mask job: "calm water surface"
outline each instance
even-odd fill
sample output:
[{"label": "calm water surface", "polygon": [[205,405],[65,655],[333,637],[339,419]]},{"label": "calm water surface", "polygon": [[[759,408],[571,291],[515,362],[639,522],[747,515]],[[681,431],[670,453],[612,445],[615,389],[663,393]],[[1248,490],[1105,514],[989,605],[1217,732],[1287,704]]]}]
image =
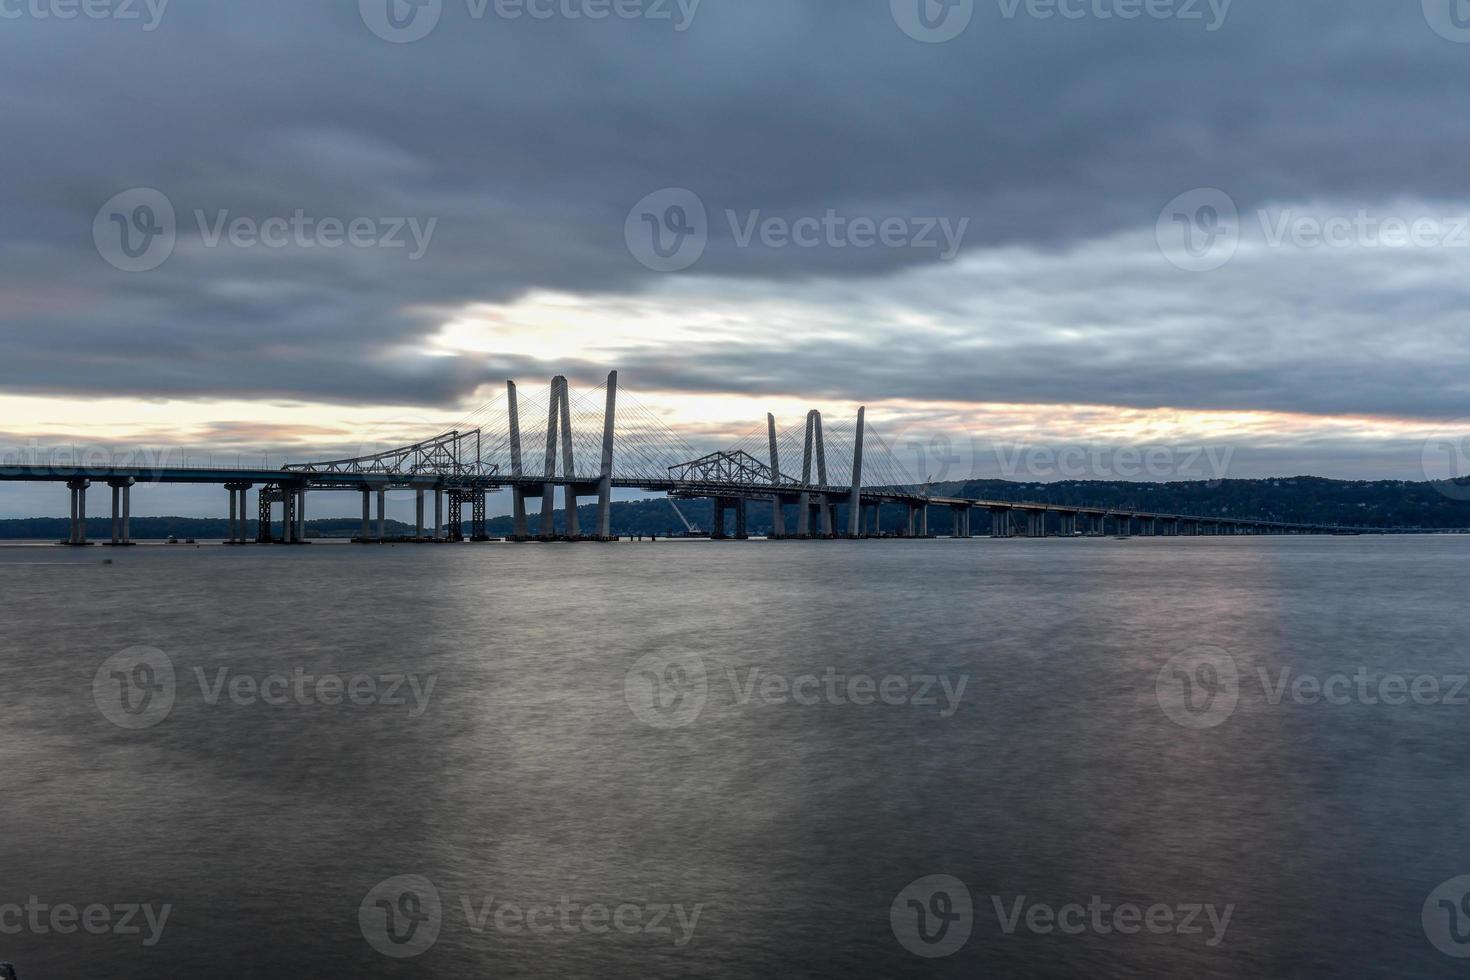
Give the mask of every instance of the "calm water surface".
[{"label": "calm water surface", "polygon": [[[1437,885],[1470,870],[1469,708],[1462,704],[1324,703],[1290,684],[1347,675],[1453,678],[1470,672],[1464,606],[1470,587],[1470,538],[1243,539],[390,547],[0,549],[4,636],[0,657],[0,904],[103,905],[113,925],[132,902],[171,907],[155,943],[141,911],[138,934],[59,933],[46,917],[0,933],[0,953],[28,980],[95,977],[982,976],[1400,977],[1461,975],[1465,966],[1430,943],[1420,912]],[[1231,909],[1224,935],[1200,912],[1194,932],[1111,929],[1122,906]],[[970,933],[951,956],[923,959],[899,941],[893,921],[916,923],[926,913],[930,953]],[[1057,931],[1045,912],[1101,902],[1103,926]],[[135,672],[143,654],[173,665],[173,706],[159,719],[160,675]],[[1163,709],[1167,692],[1194,684],[1182,725]],[[358,704],[309,685],[322,676],[357,685]],[[971,904],[952,886],[910,885],[933,874],[963,882]]]}]

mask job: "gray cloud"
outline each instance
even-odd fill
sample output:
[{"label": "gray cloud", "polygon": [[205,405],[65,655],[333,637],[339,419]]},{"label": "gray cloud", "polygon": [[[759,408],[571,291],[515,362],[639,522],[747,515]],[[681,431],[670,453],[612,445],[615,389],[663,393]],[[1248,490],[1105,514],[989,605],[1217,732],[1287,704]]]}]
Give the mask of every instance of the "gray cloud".
[{"label": "gray cloud", "polygon": [[[980,2],[970,30],[948,44],[920,44],[901,33],[882,0],[704,0],[687,32],[656,21],[472,20],[463,0],[446,0],[440,27],[417,44],[389,45],[367,30],[354,2],[175,3],[152,33],[122,22],[0,21],[0,104],[6,124],[0,208],[0,378],[9,392],[269,398],[446,406],[504,375],[548,374],[545,364],[503,354],[429,359],[411,353],[457,303],[510,303],[536,288],[607,297],[781,295],[834,309],[843,335],[791,333],[765,348],[634,348],[622,364],[635,385],[680,390],[1219,408],[1446,417],[1467,404],[1461,256],[1244,256],[1216,274],[1180,274],[1148,246],[1160,207],[1177,193],[1203,185],[1226,188],[1245,213],[1280,202],[1324,200],[1365,207],[1409,198],[1470,212],[1460,171],[1470,145],[1458,103],[1470,70],[1470,49],[1434,34],[1417,5],[1360,0],[1237,1],[1220,31],[1182,22],[1006,19],[996,1]],[[719,216],[725,209],[794,218],[834,209],[845,215],[969,218],[963,262],[936,273],[933,251],[739,248]],[[191,226],[194,209],[261,219],[302,209],[317,217],[439,219],[424,259],[385,249],[205,249]],[[676,285],[634,262],[622,239],[628,208],[646,193],[675,185],[696,191],[716,218],[693,285]],[[166,192],[182,219],[178,249],[159,270],[129,275],[102,263],[90,241],[97,206],[132,185]],[[601,371],[576,350],[547,350],[572,375]],[[932,317],[940,333],[907,331],[894,309]]]}]

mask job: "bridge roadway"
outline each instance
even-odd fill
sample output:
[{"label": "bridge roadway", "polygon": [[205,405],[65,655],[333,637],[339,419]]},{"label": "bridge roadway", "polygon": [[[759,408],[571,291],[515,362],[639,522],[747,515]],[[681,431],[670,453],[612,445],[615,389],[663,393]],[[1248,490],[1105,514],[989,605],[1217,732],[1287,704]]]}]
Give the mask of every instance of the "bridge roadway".
[{"label": "bridge roadway", "polygon": [[[536,539],[524,531],[524,500],[541,497],[544,521],[557,488],[573,506],[577,497],[598,495],[604,488],[601,477],[434,473],[169,466],[8,465],[0,468],[0,482],[66,482],[72,495],[70,544],[85,544],[86,492],[91,484],[107,485],[112,491],[112,544],[130,544],[130,495],[133,485],[172,484],[219,485],[230,491],[230,544],[247,544],[245,492],[260,486],[257,543],[295,543],[304,540],[306,491],[357,491],[363,496],[363,525],[359,541],[385,540],[384,496],[387,490],[417,491],[415,540],[432,541],[459,537],[464,505],[472,507],[472,539],[485,540],[485,495],[509,489],[517,500],[520,521],[519,541]],[[1119,535],[1316,534],[1371,533],[1370,529],[1241,518],[1171,514],[1124,508],[930,495],[901,488],[863,487],[858,492],[860,512],[857,537],[878,537],[878,507],[898,507],[907,510],[898,537],[928,537],[929,508],[946,507],[954,513],[956,537],[1001,537],[1094,536],[1108,533],[1109,523]],[[607,486],[667,494],[677,499],[712,498],[717,517],[711,537],[726,538],[727,512],[734,511],[735,538],[746,538],[747,508],[751,501],[797,506],[799,523],[795,533],[786,533],[781,519],[771,537],[813,538],[852,537],[853,522],[840,534],[834,509],[852,504],[854,487],[789,482],[763,486],[737,482],[612,477]],[[434,524],[425,525],[425,494],[433,494]],[[990,514],[988,534],[972,520],[976,510]],[[565,536],[580,540],[607,539],[609,535],[581,536],[573,526]],[[370,519],[369,502],[374,495],[378,502],[376,521]],[[451,511],[447,529],[442,506],[447,495]],[[276,504],[281,505],[280,531],[274,529]]]}]

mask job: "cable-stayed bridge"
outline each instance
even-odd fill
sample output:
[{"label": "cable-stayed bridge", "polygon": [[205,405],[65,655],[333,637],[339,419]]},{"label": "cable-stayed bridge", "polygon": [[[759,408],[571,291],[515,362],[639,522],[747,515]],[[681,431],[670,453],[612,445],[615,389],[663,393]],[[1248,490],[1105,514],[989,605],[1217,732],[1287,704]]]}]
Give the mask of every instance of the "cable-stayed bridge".
[{"label": "cable-stayed bridge", "polygon": [[[751,504],[769,508],[772,538],[879,537],[879,508],[902,508],[899,537],[927,537],[930,508],[950,508],[956,537],[1135,535],[1296,534],[1342,533],[1352,529],[1241,517],[1195,516],[1115,508],[937,496],[910,474],[859,408],[855,419],[827,420],[815,409],[795,424],[779,425],[774,417],[732,445],[713,452],[700,451],[628,391],[619,392],[617,371],[600,386],[576,393],[560,375],[539,391],[524,393],[509,381],[503,394],[446,431],[416,443],[346,458],[285,465],[280,468],[101,465],[20,465],[0,467],[0,481],[65,481],[71,493],[70,545],[86,544],[87,490],[95,483],[111,489],[111,544],[130,544],[131,487],[140,483],[220,484],[229,494],[230,544],[247,544],[247,494],[257,488],[257,543],[304,543],[308,493],[355,492],[361,495],[361,543],[386,541],[385,496],[392,489],[416,493],[415,541],[462,540],[466,507],[473,540],[486,540],[486,501],[489,493],[510,493],[514,540],[616,541],[611,523],[612,490],[625,487],[682,498],[710,498],[714,504],[713,538],[746,538]],[[597,504],[593,527],[580,527],[577,503],[594,498]],[[564,511],[565,531],[555,532],[552,518],[559,499]],[[530,532],[530,515],[540,515],[535,536]]]}]

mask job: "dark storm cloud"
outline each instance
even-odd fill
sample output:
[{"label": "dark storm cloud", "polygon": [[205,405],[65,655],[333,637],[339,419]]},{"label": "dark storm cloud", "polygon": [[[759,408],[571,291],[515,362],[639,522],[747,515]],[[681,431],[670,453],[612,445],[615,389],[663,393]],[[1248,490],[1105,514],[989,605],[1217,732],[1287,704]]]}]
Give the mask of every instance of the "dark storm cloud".
[{"label": "dark storm cloud", "polygon": [[[704,0],[683,32],[666,21],[473,18],[464,0],[446,0],[438,28],[417,43],[389,44],[367,29],[356,2],[173,2],[153,31],[119,20],[0,19],[0,109],[6,122],[0,202],[0,375],[7,391],[449,403],[486,381],[547,368],[513,356],[426,358],[413,353],[446,309],[469,302],[511,302],[533,289],[613,295],[666,288],[630,255],[622,235],[630,206],[661,187],[689,187],[709,207],[711,241],[694,274],[842,296],[844,283],[893,284],[892,301],[965,325],[950,292],[911,290],[895,274],[936,263],[932,250],[739,247],[723,214],[969,219],[964,255],[1000,248],[1036,249],[1085,282],[1089,269],[1069,254],[1082,242],[1148,232],[1171,196],[1198,186],[1225,187],[1244,211],[1276,201],[1461,200],[1470,132],[1461,119],[1470,48],[1437,36],[1416,3],[1236,0],[1218,31],[1193,21],[1006,18],[1001,0],[979,0],[970,29],[947,44],[920,44],[899,30],[886,0]],[[777,349],[636,350],[625,366],[641,387],[1055,402],[1446,414],[1464,369],[1448,331],[1462,297],[1452,281],[1435,292],[1388,282],[1347,309],[1293,309],[1288,278],[1249,263],[1201,277],[1148,267],[1139,288],[1165,274],[1174,310],[1143,301],[1052,303],[1040,288],[970,323],[974,336],[895,345],[880,312],[841,342],[792,336]],[[436,220],[424,257],[384,248],[206,247],[193,212],[261,220],[274,216]],[[158,270],[126,274],[102,262],[92,244],[93,216],[112,194],[139,185],[163,191],[178,213],[179,244]],[[1221,324],[1217,300],[1226,289],[1276,293],[1278,306],[1245,323]],[[1015,333],[1014,321],[1092,327],[1082,340]],[[595,373],[576,350],[546,350],[571,372]],[[969,286],[1003,291],[999,276]]]}]

